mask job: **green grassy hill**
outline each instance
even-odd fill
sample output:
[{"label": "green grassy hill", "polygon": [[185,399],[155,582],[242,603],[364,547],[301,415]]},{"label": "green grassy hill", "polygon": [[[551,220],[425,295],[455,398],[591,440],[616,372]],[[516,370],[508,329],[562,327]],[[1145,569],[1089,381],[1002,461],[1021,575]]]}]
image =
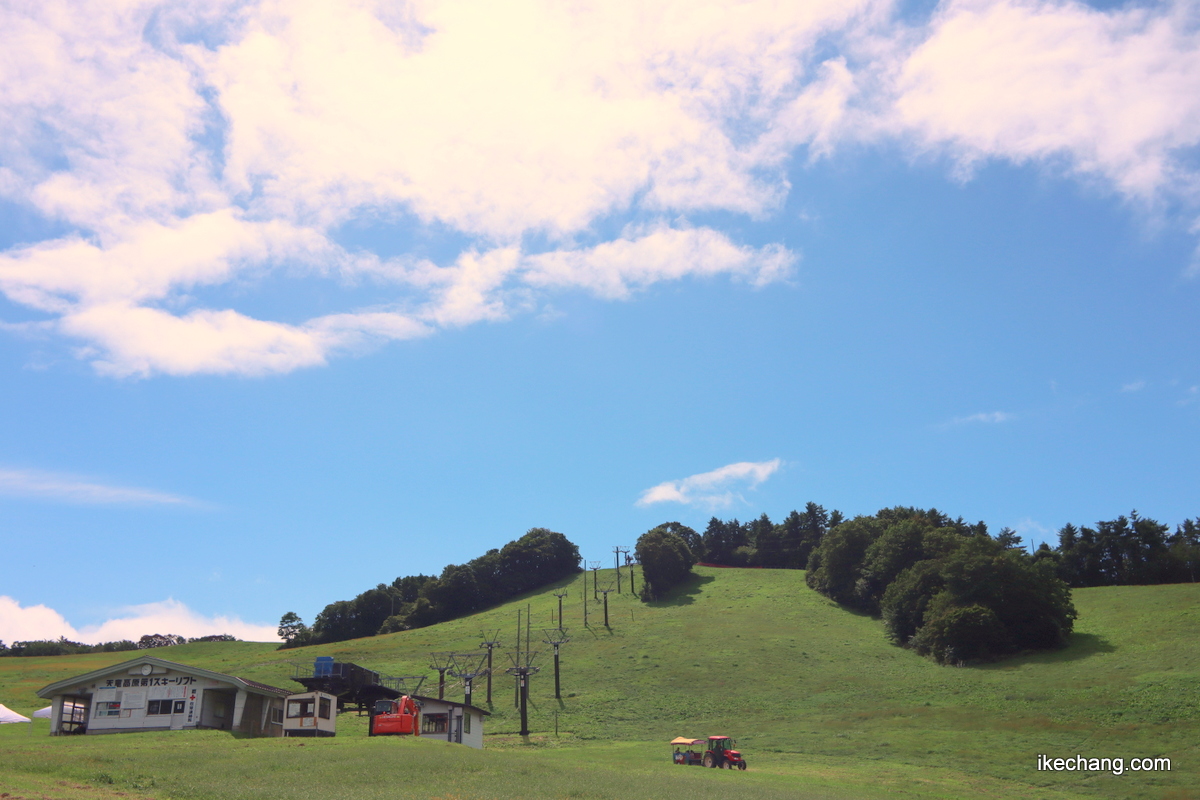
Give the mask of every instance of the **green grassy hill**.
[{"label": "green grassy hill", "polygon": [[[969,668],[940,667],[886,642],[879,621],[841,609],[805,587],[801,571],[699,569],[691,585],[667,601],[647,606],[628,595],[610,595],[610,629],[592,605],[591,627],[582,627],[583,576],[558,585],[568,588],[564,617],[573,638],[562,650],[563,701],[554,701],[551,648],[541,644],[543,671],[532,681],[529,742],[520,740],[510,677],[497,678],[484,754],[445,756],[446,746],[384,740],[436,758],[477,759],[478,787],[463,783],[461,797],[655,797],[686,780],[689,795],[738,783],[740,796],[789,796],[872,797],[891,792],[942,797],[1059,796],[1174,798],[1199,797],[1200,773],[1200,585],[1085,589],[1073,594],[1080,616],[1072,644],[1064,650]],[[282,686],[291,686],[292,664],[327,654],[391,674],[428,674],[429,651],[475,651],[482,631],[499,629],[506,649],[515,639],[518,609],[531,608],[535,635],[551,626],[557,602],[550,587],[517,602],[432,628],[288,652],[253,643],[207,643],[172,647],[154,655]],[[99,754],[137,737],[169,749],[184,741],[204,741],[213,752],[234,748],[234,739],[210,732],[53,740],[4,727],[0,742],[18,747],[7,767],[15,774],[68,748]],[[25,713],[40,705],[33,692],[53,681],[125,659],[128,653],[0,661],[0,702]],[[677,735],[702,736],[718,733],[735,736],[752,769],[744,775],[707,777],[712,771],[671,767],[665,742]],[[1171,772],[1110,774],[1037,772],[1037,755],[1056,757],[1170,757]],[[384,768],[369,756],[380,747],[349,714],[340,721],[337,745],[320,744],[342,761],[362,757],[367,773]],[[563,774],[592,769],[575,795],[570,780],[539,795],[501,789],[511,770]],[[179,791],[177,776],[172,789],[149,797],[299,797],[308,795]],[[282,758],[296,743],[242,741],[236,746]],[[61,766],[82,785],[95,784]],[[54,779],[54,769],[33,781]],[[475,704],[485,705],[479,684]]]}]

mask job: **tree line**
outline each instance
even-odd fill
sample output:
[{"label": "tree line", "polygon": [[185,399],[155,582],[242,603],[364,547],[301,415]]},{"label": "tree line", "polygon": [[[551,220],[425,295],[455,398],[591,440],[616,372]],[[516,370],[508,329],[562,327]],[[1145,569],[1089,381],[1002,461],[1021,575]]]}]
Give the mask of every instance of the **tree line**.
[{"label": "tree line", "polygon": [[1020,546],[1020,538],[1007,528],[993,538],[982,523],[972,525],[933,510],[897,507],[849,520],[830,530],[810,556],[806,581],[811,588],[841,604],[881,616],[887,636],[895,642],[943,663],[957,664],[1000,657],[1023,651],[1053,648],[1066,644],[1077,615],[1067,586],[1049,560],[1033,557]]},{"label": "tree line", "polygon": [[[1170,526],[1139,515],[1135,509],[1130,515],[1096,523],[1094,527],[1066,525],[1058,531],[1059,546],[1052,548],[1044,542],[1032,555],[1035,560],[1051,559],[1057,575],[1072,587],[1195,582],[1200,572],[1200,517],[1183,521],[1172,532]],[[675,521],[658,526],[681,537],[696,563],[712,563],[728,566],[755,566],[806,569],[812,553],[828,532],[846,520],[840,511],[827,512],[823,507],[810,501],[802,512],[793,510],[781,523],[773,523],[766,513],[748,522],[711,518],[703,534]],[[953,528],[976,535],[989,534],[985,522],[966,523],[961,516],[953,520],[936,509],[920,512]],[[1007,549],[1019,549],[1023,540],[1013,529],[1004,527],[993,537]]]},{"label": "tree line", "polygon": [[156,634],[143,635],[138,641],[126,640],[118,640],[91,645],[73,641],[61,636],[58,640],[42,640],[14,641],[11,647],[0,640],[0,657],[22,657],[72,655],[99,652],[117,652],[130,651],[188,643],[222,641],[242,641],[229,634],[218,634],[188,638],[173,634]]},{"label": "tree line", "polygon": [[1066,525],[1058,531],[1059,545],[1053,550],[1044,542],[1034,556],[1054,561],[1059,575],[1073,587],[1195,582],[1200,569],[1200,518],[1185,520],[1171,532],[1168,526],[1153,519],[1140,517],[1136,510],[1129,515],[1098,522],[1094,527]]},{"label": "tree line", "polygon": [[803,512],[793,510],[780,524],[773,524],[766,513],[745,524],[736,519],[724,521],[712,516],[703,534],[678,522],[666,522],[642,534],[635,547],[635,555],[643,570],[643,584],[639,594],[644,601],[654,600],[686,580],[694,563],[707,563],[745,567],[764,566],[798,569],[805,568],[812,552],[830,529],[841,524],[845,517],[837,510],[830,512],[814,502],[808,502]]},{"label": "tree line", "polygon": [[381,583],[351,599],[330,603],[317,615],[310,629],[295,612],[288,612],[281,618],[278,633],[285,648],[328,643],[423,627],[478,611],[580,571],[579,549],[562,534],[543,528],[533,528],[520,538],[463,564],[448,564],[438,577],[421,574],[396,578],[390,585]]},{"label": "tree line", "polygon": [[1200,566],[1200,518],[1170,527],[1135,512],[1089,527],[1063,526],[1056,549],[1044,543],[1030,555],[1022,545],[1022,538],[1009,527],[992,536],[983,522],[973,524],[932,509],[897,507],[850,519],[810,502],[803,512],[793,511],[778,525],[765,514],[749,522],[711,518],[703,534],[677,522],[662,523],[641,536],[635,551],[643,568],[642,600],[652,601],[687,580],[694,563],[807,569],[806,583],[835,602],[880,616],[890,639],[942,663],[960,663],[1064,645],[1076,617],[1069,587],[1194,582]]}]

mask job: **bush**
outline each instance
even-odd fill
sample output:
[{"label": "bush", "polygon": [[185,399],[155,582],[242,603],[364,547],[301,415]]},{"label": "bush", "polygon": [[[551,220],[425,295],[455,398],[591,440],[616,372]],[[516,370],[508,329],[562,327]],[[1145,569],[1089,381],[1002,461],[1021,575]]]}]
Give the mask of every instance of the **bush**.
[{"label": "bush", "polygon": [[876,518],[860,516],[832,528],[813,551],[809,560],[806,581],[808,586],[837,602],[849,605],[861,605],[855,590],[861,576],[861,568],[867,548],[883,533],[884,525]]},{"label": "bush", "polygon": [[914,636],[924,623],[927,608],[931,600],[944,588],[944,580],[940,572],[940,565],[935,561],[929,560],[917,563],[900,573],[885,591],[881,603],[881,610],[886,633],[893,642],[904,646]]},{"label": "bush", "polygon": [[1055,559],[1044,557],[1035,559],[1010,546],[1011,532],[996,539],[988,536],[982,523],[971,526],[937,512],[898,507],[881,511],[874,517],[859,517],[831,529],[810,557],[807,585],[840,603],[880,612],[889,639],[946,663],[960,663],[1022,651],[1062,646],[1070,635],[1076,615],[1067,585],[1057,577]]},{"label": "bush", "polygon": [[911,641],[912,648],[922,655],[931,655],[938,663],[959,665],[967,661],[990,658],[1012,649],[1006,630],[995,613],[990,609],[980,605],[960,607],[950,605],[942,611],[935,610],[933,618],[924,624]]},{"label": "bush", "polygon": [[686,580],[696,560],[682,537],[670,531],[663,525],[648,531],[639,538],[635,546],[635,555],[643,570],[643,585],[640,593],[643,601],[653,600]]}]

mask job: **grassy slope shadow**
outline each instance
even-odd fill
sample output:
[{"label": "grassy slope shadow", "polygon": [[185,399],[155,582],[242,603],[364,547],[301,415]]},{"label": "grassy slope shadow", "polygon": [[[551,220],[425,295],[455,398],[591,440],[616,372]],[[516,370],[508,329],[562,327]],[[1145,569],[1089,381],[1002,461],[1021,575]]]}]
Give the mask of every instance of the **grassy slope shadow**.
[{"label": "grassy slope shadow", "polygon": [[647,603],[648,607],[661,608],[674,607],[694,604],[697,595],[701,594],[705,585],[714,581],[715,577],[711,576],[692,574],[688,580],[665,593],[661,598]]}]

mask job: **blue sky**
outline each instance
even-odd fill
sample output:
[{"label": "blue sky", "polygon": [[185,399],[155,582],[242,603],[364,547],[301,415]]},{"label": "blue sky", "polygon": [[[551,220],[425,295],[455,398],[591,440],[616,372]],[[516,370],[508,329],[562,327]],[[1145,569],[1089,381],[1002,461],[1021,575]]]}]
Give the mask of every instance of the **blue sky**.
[{"label": "blue sky", "polygon": [[1053,543],[1056,529],[1138,511],[1173,525],[1195,515],[1200,397],[1200,161],[1200,6],[1193,2],[1128,5],[1000,2],[860,3],[501,4],[361,3],[334,15],[315,3],[100,3],[87,15],[52,4],[0,11],[6,61],[0,68],[0,409],[0,529],[7,565],[0,586],[0,640],[66,635],[92,642],[158,632],[268,637],[286,610],[311,620],[324,605],[405,574],[437,572],[542,526],[563,532],[594,560],[666,519],[702,528],[710,516],[779,519],[810,500],[853,516],[897,504],[931,507]]}]

